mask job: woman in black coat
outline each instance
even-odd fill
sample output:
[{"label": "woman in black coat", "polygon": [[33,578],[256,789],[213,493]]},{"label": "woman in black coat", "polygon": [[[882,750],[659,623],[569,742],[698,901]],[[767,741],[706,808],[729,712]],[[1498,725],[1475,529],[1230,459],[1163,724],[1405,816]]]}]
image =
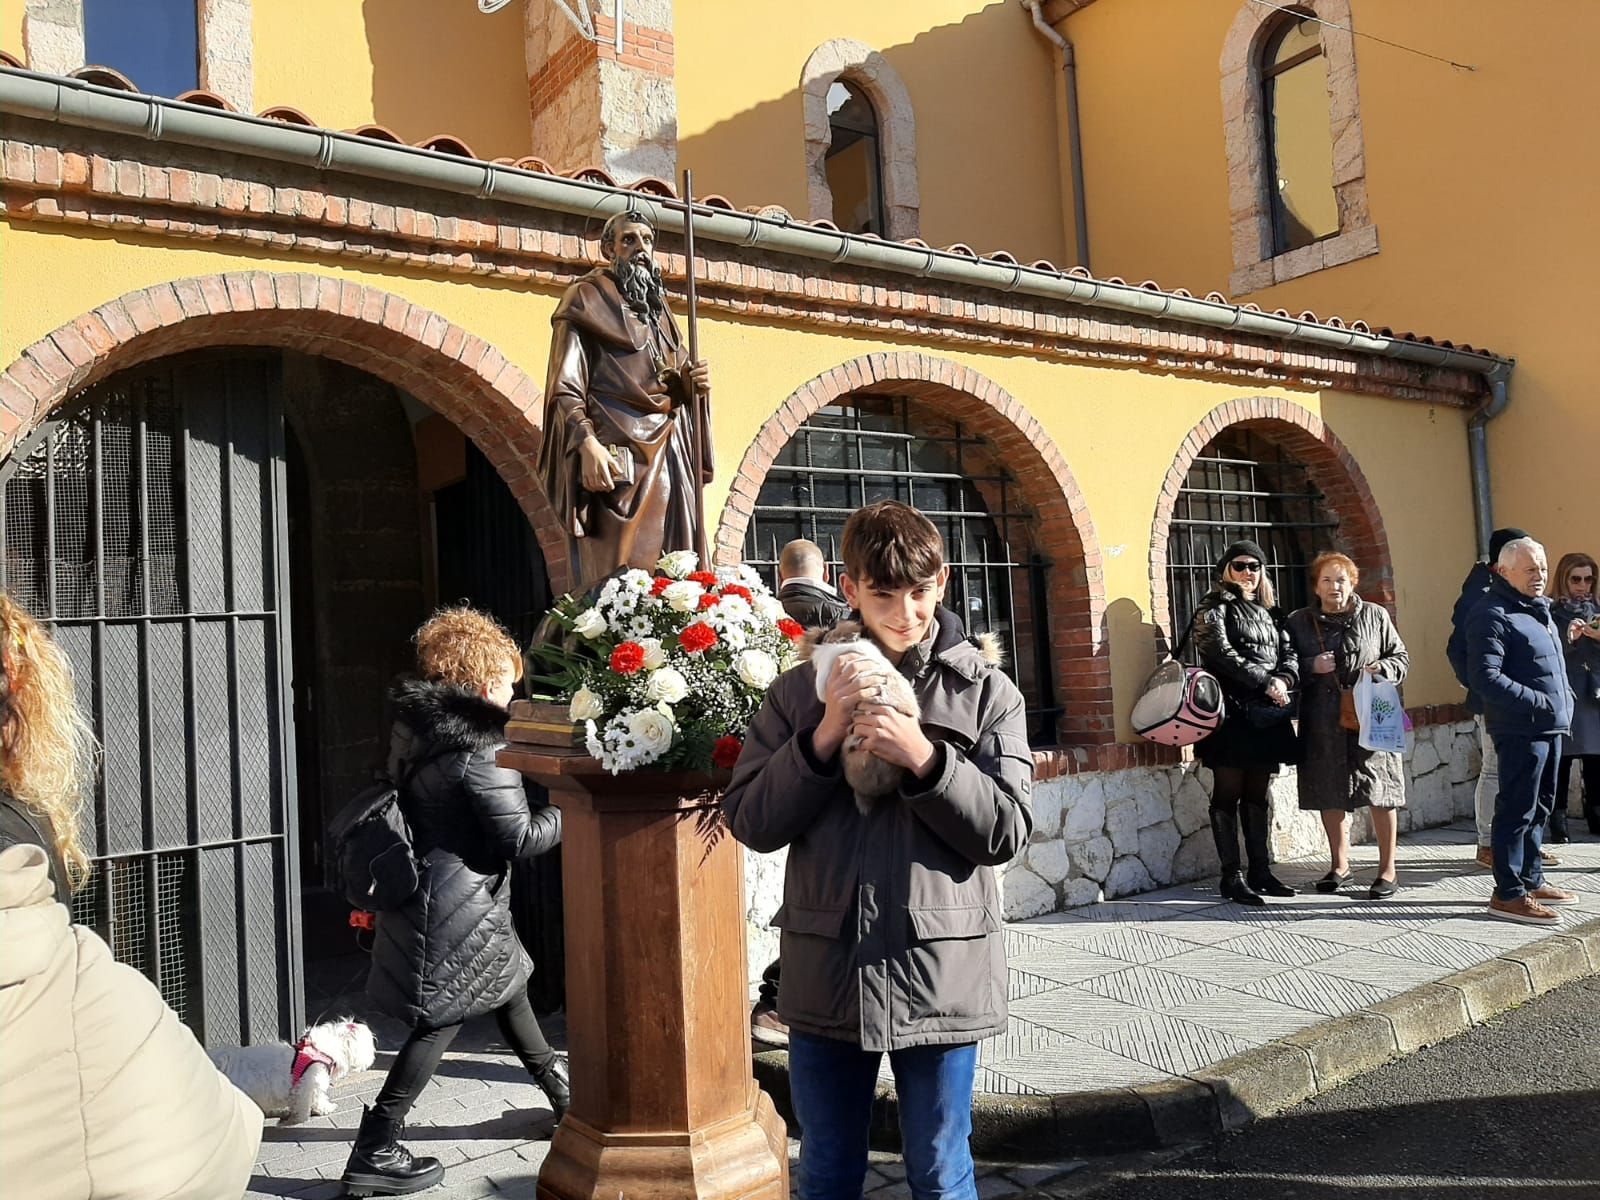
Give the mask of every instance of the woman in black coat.
[{"label": "woman in black coat", "polygon": [[[1202,665],[1220,680],[1227,710],[1220,728],[1196,745],[1197,756],[1215,775],[1209,815],[1222,869],[1221,891],[1228,898],[1247,905],[1263,905],[1262,895],[1291,896],[1296,890],[1276,879],[1270,871],[1268,790],[1272,776],[1286,763],[1297,761],[1297,745],[1291,700],[1298,681],[1298,662],[1265,572],[1265,556],[1258,544],[1245,539],[1230,546],[1218,563],[1218,581],[1197,606],[1194,637]],[[1248,876],[1241,876],[1239,842],[1241,825],[1248,859]]]},{"label": "woman in black coat", "polygon": [[509,863],[545,852],[560,842],[560,811],[550,806],[531,811],[520,773],[495,765],[521,660],[516,645],[491,618],[460,607],[435,614],[416,634],[420,678],[401,682],[391,693],[394,718],[388,766],[411,830],[414,851],[423,864],[417,891],[402,908],[378,914],[368,991],[375,1004],[413,1027],[380,1092],[365,1115],[343,1180],[355,1194],[402,1194],[431,1187],[444,1173],[436,1158],[415,1158],[397,1142],[401,1123],[465,1020],[492,1011],[506,1040],[547,1095],[559,1120],[571,1099],[566,1068],[542,1034],[526,993],[531,963],[515,932],[509,907]]}]

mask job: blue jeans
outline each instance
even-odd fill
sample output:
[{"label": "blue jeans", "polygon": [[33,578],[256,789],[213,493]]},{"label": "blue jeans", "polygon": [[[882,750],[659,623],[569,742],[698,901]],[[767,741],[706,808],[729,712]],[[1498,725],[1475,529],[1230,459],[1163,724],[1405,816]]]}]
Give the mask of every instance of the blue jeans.
[{"label": "blue jeans", "polygon": [[1492,828],[1492,840],[1496,891],[1501,900],[1514,900],[1543,885],[1541,850],[1544,826],[1554,804],[1561,745],[1561,736],[1527,737],[1495,735],[1494,742],[1499,764],[1499,785]]},{"label": "blue jeans", "polygon": [[[866,1171],[871,1111],[881,1053],[864,1051],[852,1043],[791,1031],[789,1053],[791,1096],[801,1130],[799,1200],[860,1200]],[[908,1186],[915,1200],[978,1200],[969,1143],[976,1048],[975,1044],[915,1047],[889,1052],[895,1082]]]}]

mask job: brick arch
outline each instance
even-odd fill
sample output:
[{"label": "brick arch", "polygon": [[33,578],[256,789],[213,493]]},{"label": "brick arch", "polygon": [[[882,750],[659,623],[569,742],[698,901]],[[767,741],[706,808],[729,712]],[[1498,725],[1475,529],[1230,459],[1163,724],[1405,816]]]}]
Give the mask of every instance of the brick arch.
[{"label": "brick arch", "polygon": [[1035,512],[1037,545],[1053,563],[1048,582],[1056,693],[1064,712],[1058,727],[1063,743],[1094,746],[1114,740],[1111,681],[1104,625],[1106,604],[1101,550],[1085,498],[1058,447],[1023,405],[992,380],[951,360],[914,352],[873,353],[836,366],[796,389],[766,422],[747,450],[733,481],[715,540],[715,557],[723,563],[738,561],[757,497],[775,457],[802,423],[822,408],[850,394],[891,394],[911,397],[962,423],[991,443],[1016,479],[1028,506]]},{"label": "brick arch", "polygon": [[9,455],[19,439],[71,395],[119,370],[160,357],[203,347],[234,345],[270,346],[326,356],[366,371],[406,391],[455,424],[476,444],[504,479],[532,524],[546,561],[551,587],[557,595],[571,587],[568,547],[559,522],[537,481],[542,389],[494,347],[433,312],[385,290],[317,274],[244,271],[174,280],[131,292],[82,315],[30,346],[0,376],[0,461]]},{"label": "brick arch", "polygon": [[1334,547],[1350,555],[1360,569],[1360,591],[1364,599],[1381,604],[1394,615],[1395,599],[1392,563],[1384,523],[1361,467],[1347,447],[1318,414],[1283,398],[1257,396],[1232,400],[1215,407],[1183,438],[1159,493],[1151,537],[1150,570],[1152,620],[1160,635],[1171,641],[1170,599],[1167,587],[1167,539],[1177,499],[1192,464],[1203,448],[1228,428],[1248,429],[1268,439],[1298,459],[1340,523]]}]

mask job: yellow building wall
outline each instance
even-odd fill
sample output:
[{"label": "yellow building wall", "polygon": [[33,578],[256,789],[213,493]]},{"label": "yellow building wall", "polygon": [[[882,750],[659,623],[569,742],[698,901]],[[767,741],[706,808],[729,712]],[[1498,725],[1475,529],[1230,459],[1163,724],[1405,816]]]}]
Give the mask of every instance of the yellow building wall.
[{"label": "yellow building wall", "polygon": [[26,58],[23,52],[23,25],[25,13],[26,0],[0,0],[0,49],[12,55],[19,61],[25,62]]},{"label": "yellow building wall", "polygon": [[674,10],[680,165],[694,169],[697,191],[726,193],[739,206],[776,202],[802,218],[808,214],[801,72],[816,47],[838,37],[857,40],[882,54],[904,83],[914,106],[923,239],[938,247],[965,241],[981,252],[1006,248],[1024,262],[1043,257],[1064,265],[1067,253],[1056,137],[1056,70],[1049,45],[1034,31],[1026,11],[1013,0],[814,0],[798,5],[782,0],[679,0]]},{"label": "yellow building wall", "polygon": [[[1408,704],[1452,703],[1459,695],[1443,661],[1447,613],[1471,547],[1471,512],[1437,503],[1439,490],[1465,494],[1467,474],[1462,413],[1418,404],[1334,393],[1318,394],[1047,361],[1032,356],[945,349],[937,344],[810,331],[707,312],[701,322],[702,347],[713,367],[717,480],[707,494],[707,512],[721,513],[731,479],[763,424],[794,390],[842,362],[873,352],[918,349],[965,364],[994,380],[1027,407],[1058,445],[1086,498],[1102,552],[1119,732],[1130,739],[1125,717],[1153,660],[1148,549],[1158,493],[1184,436],[1215,406],[1243,395],[1279,395],[1323,415],[1362,464],[1385,521],[1396,570],[1400,627],[1414,654]],[[423,305],[490,343],[538,381],[545,377],[553,293],[480,281],[342,268],[277,254],[235,255],[144,240],[76,236],[0,222],[0,370],[32,342],[98,304],[159,281],[232,270],[312,271],[380,287]]]},{"label": "yellow building wall", "polygon": [[[1477,67],[1467,72],[1358,36],[1355,47],[1370,209],[1382,245],[1380,254],[1235,299],[1424,333],[1517,357],[1510,410],[1489,428],[1496,523],[1523,526],[1545,541],[1552,557],[1575,548],[1600,553],[1590,489],[1576,484],[1588,465],[1573,449],[1600,439],[1587,347],[1592,339],[1582,295],[1600,262],[1593,233],[1594,198],[1600,195],[1600,156],[1593,153],[1592,116],[1600,107],[1590,51],[1600,42],[1600,5],[1574,0],[1543,6],[1540,19],[1495,0],[1352,0],[1355,30]],[[1068,31],[1078,51],[1093,263],[1096,273],[1155,278],[1167,287],[1227,291],[1232,265],[1218,61],[1228,28],[1245,0],[1102,0],[1069,18]],[[1431,517],[1471,505],[1465,486],[1441,478],[1425,509]],[[1446,565],[1459,580],[1468,556]]]}]

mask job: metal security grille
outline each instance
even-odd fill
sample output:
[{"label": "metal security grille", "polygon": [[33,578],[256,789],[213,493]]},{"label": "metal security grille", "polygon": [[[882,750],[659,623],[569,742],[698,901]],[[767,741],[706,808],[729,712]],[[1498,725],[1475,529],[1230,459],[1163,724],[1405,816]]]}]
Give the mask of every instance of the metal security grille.
[{"label": "metal security grille", "polygon": [[1338,523],[1325,506],[1321,492],[1310,482],[1305,467],[1274,444],[1246,431],[1228,431],[1204,447],[1193,463],[1175,503],[1168,538],[1167,568],[1172,627],[1177,638],[1187,626],[1197,602],[1217,580],[1216,564],[1229,543],[1248,537],[1266,550],[1269,573],[1279,607],[1288,612],[1307,603],[1311,591],[1305,572],[1318,551],[1329,548]]},{"label": "metal security grille", "polygon": [[825,551],[834,578],[842,567],[838,548],[846,518],[859,507],[881,499],[897,499],[919,508],[935,523],[944,539],[951,573],[945,604],[963,617],[970,632],[993,631],[1005,645],[1007,670],[1017,682],[1029,706],[1030,731],[1035,744],[1054,744],[1057,708],[1051,669],[1045,558],[1032,549],[1033,515],[1022,506],[1020,485],[1000,463],[994,447],[959,424],[899,396],[856,396],[817,411],[796,433],[777,456],[764,481],[747,533],[743,557],[776,587],[776,563],[783,544],[796,538],[809,538]]},{"label": "metal security grille", "polygon": [[101,383],[24,442],[0,469],[0,585],[50,626],[75,666],[80,701],[104,747],[103,768],[85,832],[96,865],[91,882],[74,900],[75,918],[99,930],[120,959],[143,971],[204,1041],[249,1044],[286,1037],[300,1024],[299,906],[293,845],[293,801],[284,666],[283,430],[275,358],[232,354],[169,360]]}]

